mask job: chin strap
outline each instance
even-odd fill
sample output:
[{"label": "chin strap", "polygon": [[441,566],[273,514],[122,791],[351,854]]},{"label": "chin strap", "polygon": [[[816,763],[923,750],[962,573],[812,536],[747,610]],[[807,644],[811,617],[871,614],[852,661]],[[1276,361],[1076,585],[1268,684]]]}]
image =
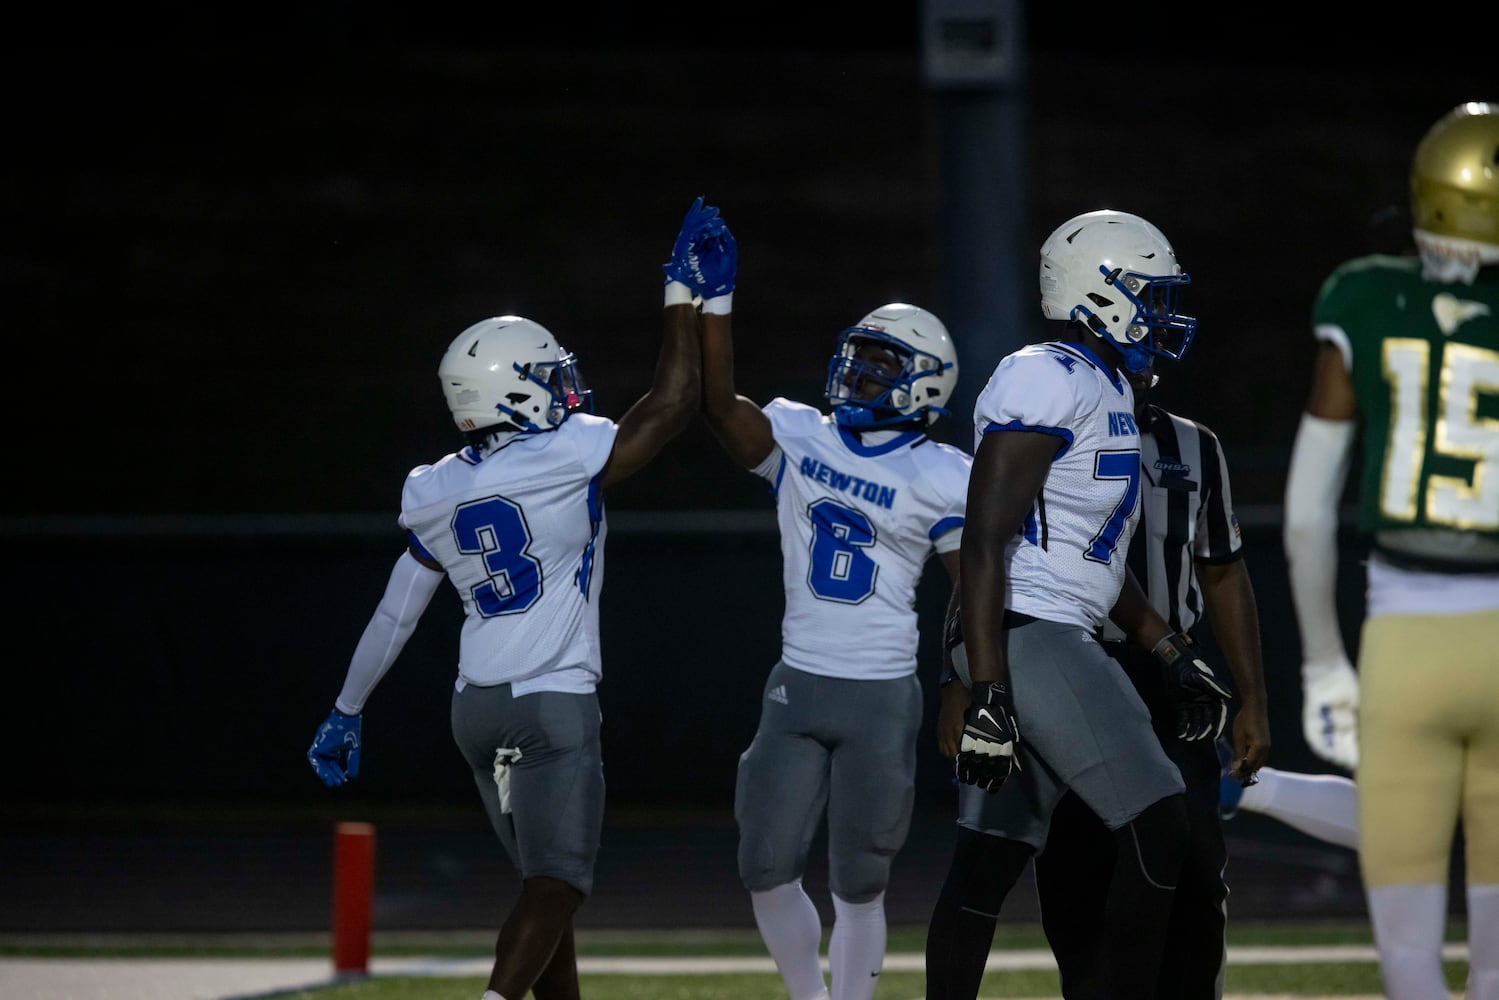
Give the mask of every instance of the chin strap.
[{"label": "chin strap", "polygon": [[1129,372],[1138,374],[1150,369],[1154,361],[1154,355],[1144,348],[1136,344],[1122,345],[1117,342],[1113,341],[1118,348],[1123,358],[1126,368]]},{"label": "chin strap", "polygon": [[926,418],[925,413],[929,412],[940,416],[947,415],[949,411],[935,407],[929,407],[915,414],[902,414],[897,411],[890,411],[891,417],[881,419],[873,408],[845,402],[834,407],[834,417],[839,426],[855,434],[867,431],[912,431],[924,434],[934,418]]}]

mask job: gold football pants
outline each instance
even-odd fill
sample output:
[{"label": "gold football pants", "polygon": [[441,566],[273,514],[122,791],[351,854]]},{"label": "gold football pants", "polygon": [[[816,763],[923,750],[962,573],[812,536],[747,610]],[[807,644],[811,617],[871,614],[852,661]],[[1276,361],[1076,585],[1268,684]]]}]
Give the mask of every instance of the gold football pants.
[{"label": "gold football pants", "polygon": [[1365,620],[1360,649],[1360,763],[1356,775],[1363,879],[1368,887],[1404,884],[1447,884],[1453,836],[1460,819],[1463,825],[1468,884],[1499,884],[1499,613],[1499,609],[1455,615],[1385,615]]}]

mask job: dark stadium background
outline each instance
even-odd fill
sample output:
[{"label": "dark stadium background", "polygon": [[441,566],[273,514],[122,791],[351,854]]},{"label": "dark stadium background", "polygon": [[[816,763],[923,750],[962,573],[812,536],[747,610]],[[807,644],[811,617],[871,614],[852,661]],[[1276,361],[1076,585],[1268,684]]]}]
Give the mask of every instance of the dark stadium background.
[{"label": "dark stadium background", "polygon": [[[366,710],[364,774],[336,793],[317,784],[303,758],[402,542],[394,527],[403,475],[458,445],[435,380],[435,362],[458,331],[485,316],[517,311],[545,324],[579,355],[601,413],[617,418],[650,382],[659,337],[660,271],[683,211],[698,193],[721,207],[741,244],[736,323],[740,391],[818,402],[833,336],[879,303],[912,300],[947,317],[966,363],[961,390],[968,403],[1004,350],[1045,333],[1034,305],[1034,249],[1061,219],[1100,206],[1135,211],[1164,228],[1190,271],[1201,336],[1183,367],[1164,372],[1161,401],[1214,427],[1226,447],[1260,605],[1279,767],[1325,771],[1300,740],[1297,639],[1278,536],[1286,461],[1309,380],[1309,305],[1333,265],[1365,250],[1401,248],[1409,154],[1427,125],[1460,100],[1495,98],[1493,64],[1452,24],[1433,35],[1346,19],[1213,22],[1190,4],[1141,4],[1130,16],[1061,4],[1024,6],[1017,75],[999,87],[945,90],[923,74],[919,2],[824,11],[819,5],[545,12],[325,2],[288,10],[157,5],[64,24],[60,15],[20,15],[2,45],[8,154],[0,159],[9,480],[1,510],[10,647],[1,748],[10,764],[0,819],[0,931],[324,925],[330,824],[372,817],[382,829],[382,926],[490,926],[513,881],[487,831],[446,726],[460,609],[445,590]],[[761,682],[779,647],[779,558],[767,494],[696,424],[641,475],[613,491],[603,609],[606,766],[611,802],[597,898],[584,922],[749,922],[733,881],[733,765],[754,730]],[[1235,820],[1236,901],[1251,914],[1362,915],[1353,856],[1248,815]],[[926,730],[916,833],[898,864],[891,919],[921,921],[946,861],[953,789]],[[921,591],[923,672],[931,678],[945,582],[935,564]],[[1345,626],[1361,608],[1357,536],[1343,532]],[[1007,293],[994,317],[966,315],[997,288]],[[993,160],[957,155],[979,135]],[[968,445],[961,415],[940,436]]]}]

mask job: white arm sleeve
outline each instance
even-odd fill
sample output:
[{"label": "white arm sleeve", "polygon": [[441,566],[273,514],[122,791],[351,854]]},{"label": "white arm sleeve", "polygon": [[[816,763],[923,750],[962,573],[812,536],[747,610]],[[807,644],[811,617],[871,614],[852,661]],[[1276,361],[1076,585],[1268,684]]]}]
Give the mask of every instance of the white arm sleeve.
[{"label": "white arm sleeve", "polygon": [[1283,542],[1288,566],[1293,603],[1301,633],[1303,661],[1323,661],[1346,658],[1336,608],[1338,507],[1349,468],[1355,425],[1353,421],[1328,420],[1303,413],[1291,456],[1285,496]]},{"label": "white arm sleeve", "polygon": [[340,711],[351,715],[360,714],[368,697],[400,653],[445,575],[418,562],[408,550],[395,562],[383,596],[361,637],[352,656],[344,684],[334,706]]}]

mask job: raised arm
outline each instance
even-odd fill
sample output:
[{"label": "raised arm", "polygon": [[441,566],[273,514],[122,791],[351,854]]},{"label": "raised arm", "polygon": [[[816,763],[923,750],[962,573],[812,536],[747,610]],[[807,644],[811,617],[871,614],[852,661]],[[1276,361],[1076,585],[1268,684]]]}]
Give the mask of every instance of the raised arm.
[{"label": "raised arm", "polygon": [[737,269],[737,244],[727,225],[720,223],[695,243],[690,254],[689,279],[695,292],[703,297],[701,350],[703,373],[702,411],[713,433],[731,459],[742,468],[754,469],[770,454],[775,445],[770,421],[755,402],[738,394],[735,387],[732,330],[732,297]]},{"label": "raised arm", "polygon": [[652,387],[620,418],[613,448],[602,473],[601,484],[607,486],[631,476],[653,458],[670,439],[686,428],[699,404],[701,377],[697,312],[692,303],[692,293],[681,277],[688,246],[696,235],[712,225],[718,210],[705,207],[700,196],[684,217],[670,261],[662,268],[666,273],[663,338]]},{"label": "raised arm", "polygon": [[703,392],[702,411],[713,433],[730,458],[743,468],[754,469],[771,453],[775,444],[769,419],[755,402],[737,393],[734,387],[731,313],[709,313],[705,304],[702,325]]}]

